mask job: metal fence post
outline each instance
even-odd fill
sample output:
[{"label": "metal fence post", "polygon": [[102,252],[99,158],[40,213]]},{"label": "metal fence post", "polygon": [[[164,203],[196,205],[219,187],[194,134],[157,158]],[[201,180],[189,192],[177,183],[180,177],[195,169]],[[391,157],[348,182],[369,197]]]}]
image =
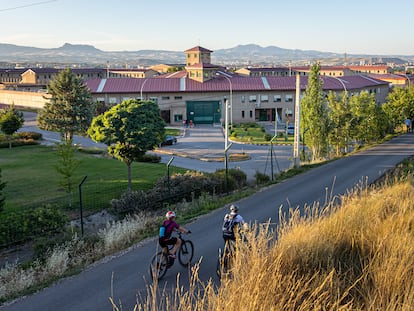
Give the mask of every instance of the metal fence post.
[{"label": "metal fence post", "polygon": [[85,181],[87,177],[88,176],[84,176],[84,177],[78,187],[79,187],[79,191],[80,205],[80,211],[81,229],[81,235],[83,238],[84,233],[83,220],[83,215],[82,198],[82,185]]}]

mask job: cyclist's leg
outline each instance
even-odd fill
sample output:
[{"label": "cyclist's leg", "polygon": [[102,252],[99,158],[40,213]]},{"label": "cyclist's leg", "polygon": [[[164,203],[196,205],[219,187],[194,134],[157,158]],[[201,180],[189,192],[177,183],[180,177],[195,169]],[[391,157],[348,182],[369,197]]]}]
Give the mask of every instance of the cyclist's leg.
[{"label": "cyclist's leg", "polygon": [[172,257],[174,257],[177,251],[181,245],[182,241],[181,239],[175,237],[171,237],[173,238],[169,238],[171,239],[169,240],[171,244],[169,245],[174,245],[172,249],[170,251],[170,255],[171,253]]}]

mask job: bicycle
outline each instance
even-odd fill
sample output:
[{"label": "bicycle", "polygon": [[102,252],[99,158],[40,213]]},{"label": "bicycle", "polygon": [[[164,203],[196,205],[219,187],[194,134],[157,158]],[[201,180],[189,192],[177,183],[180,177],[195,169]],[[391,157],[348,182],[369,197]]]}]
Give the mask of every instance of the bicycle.
[{"label": "bicycle", "polygon": [[220,280],[223,275],[230,275],[233,263],[232,262],[234,258],[235,252],[236,242],[232,240],[226,240],[224,246],[223,251],[220,247],[218,250],[218,259],[217,261],[216,272]]},{"label": "bicycle", "polygon": [[[165,275],[168,269],[172,267],[174,262],[170,262],[170,258],[168,256],[174,245],[168,245],[168,248],[165,248],[159,251],[152,257],[149,268],[150,275],[153,280],[156,278],[158,280],[162,279]],[[192,240],[185,240],[182,236],[182,232],[178,232],[178,237],[182,242],[180,247],[178,250],[178,260],[181,265],[185,267],[191,264],[194,254],[194,246]]]}]

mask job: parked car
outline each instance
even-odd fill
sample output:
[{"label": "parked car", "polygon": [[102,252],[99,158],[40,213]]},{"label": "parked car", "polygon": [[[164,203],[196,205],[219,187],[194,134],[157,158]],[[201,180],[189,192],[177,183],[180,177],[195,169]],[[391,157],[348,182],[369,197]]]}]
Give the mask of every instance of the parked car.
[{"label": "parked car", "polygon": [[294,125],[288,125],[287,130],[287,134],[290,135],[294,135],[295,127]]},{"label": "parked car", "polygon": [[177,143],[177,138],[175,136],[167,135],[166,135],[165,139],[161,144],[161,146],[172,145]]}]

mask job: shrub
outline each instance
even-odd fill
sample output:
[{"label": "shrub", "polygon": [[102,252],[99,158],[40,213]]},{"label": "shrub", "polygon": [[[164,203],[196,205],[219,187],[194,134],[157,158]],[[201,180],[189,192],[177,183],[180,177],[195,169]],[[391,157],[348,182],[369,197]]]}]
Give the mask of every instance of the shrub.
[{"label": "shrub", "polygon": [[20,132],[16,133],[16,136],[21,139],[28,140],[40,140],[42,139],[42,135],[41,133],[33,132]]},{"label": "shrub", "polygon": [[[218,172],[211,174],[206,174],[198,172],[187,172],[184,174],[174,174],[168,181],[168,177],[163,177],[158,180],[152,189],[147,192],[139,191],[129,191],[122,194],[120,198],[111,200],[111,204],[115,211],[119,213],[124,214],[146,210],[155,210],[161,208],[166,204],[172,204],[183,201],[190,201],[194,198],[198,197],[203,193],[223,193],[225,190],[225,177],[224,173]],[[238,172],[233,174],[238,178],[237,183],[234,177],[229,174],[231,182],[231,189],[235,189],[235,185],[245,183],[246,177]]]},{"label": "shrub", "polygon": [[272,135],[271,135],[268,133],[267,133],[263,136],[265,141],[270,141],[272,139]]},{"label": "shrub", "polygon": [[[35,145],[39,144],[39,142],[32,140],[15,140],[11,142],[11,146],[14,147],[24,146],[29,145]],[[0,144],[0,148],[9,148],[9,143],[4,141],[1,141]]]},{"label": "shrub", "polygon": [[153,154],[148,154],[146,153],[137,160],[140,162],[158,163],[160,163],[161,159],[161,157],[157,155]]},{"label": "shrub", "polygon": [[255,177],[257,186],[258,185],[262,185],[268,183],[270,181],[270,177],[268,175],[261,173],[257,171],[256,170]]},{"label": "shrub", "polygon": [[23,241],[36,236],[44,236],[53,233],[62,232],[67,221],[67,217],[55,207],[51,206],[46,206],[35,209],[20,211],[14,211],[3,215],[0,219],[0,245],[4,246]]}]

